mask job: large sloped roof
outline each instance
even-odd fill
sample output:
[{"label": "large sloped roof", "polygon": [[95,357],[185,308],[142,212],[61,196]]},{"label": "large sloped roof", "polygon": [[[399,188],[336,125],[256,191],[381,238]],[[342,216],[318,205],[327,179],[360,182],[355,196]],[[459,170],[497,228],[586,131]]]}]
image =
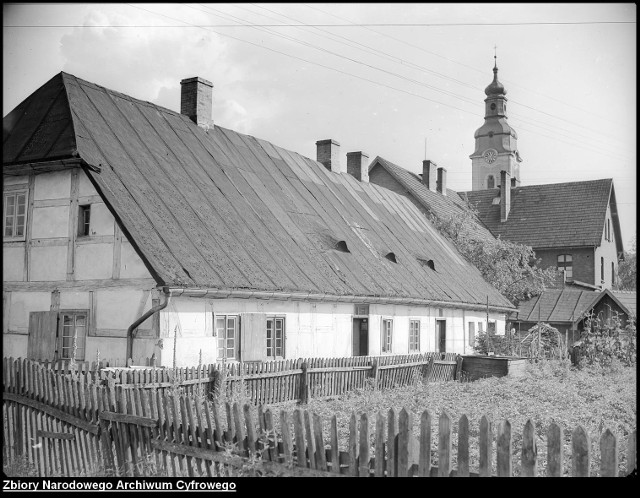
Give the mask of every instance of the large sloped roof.
[{"label": "large sloped roof", "polygon": [[[371,162],[370,170],[378,164],[382,167],[392,176],[428,211],[443,219],[462,214],[468,209],[467,202],[455,191],[448,189],[446,197],[440,193],[430,190],[422,181],[418,175],[399,166],[379,156]],[[478,221],[469,227],[474,234],[483,239],[494,239],[493,235]]]},{"label": "large sloped roof", "polygon": [[599,246],[602,239],[607,208],[611,199],[613,226],[618,246],[618,252],[622,250],[620,232],[612,180],[608,179],[527,186],[512,188],[510,209],[507,222],[500,222],[500,203],[492,203],[495,198],[500,196],[500,189],[493,189],[465,192],[471,205],[477,208],[479,218],[494,235],[504,239],[539,248]]},{"label": "large sloped roof", "polygon": [[[77,156],[89,167],[84,169],[161,285],[187,288],[299,292],[317,295],[404,298],[476,305],[487,304],[494,308],[513,309],[512,305],[481,277],[479,271],[464,260],[408,199],[375,185],[360,183],[349,175],[329,172],[318,162],[259,139],[217,126],[205,131],[181,114],[107,89],[62,72],[50,80],[3,120],[4,136],[3,164]],[[393,252],[397,263],[384,257]],[[427,263],[431,259],[435,272]]]},{"label": "large sloped roof", "polygon": [[545,322],[577,322],[605,296],[609,296],[620,305],[621,309],[631,316],[636,316],[635,293],[622,293],[618,291],[611,291],[577,290],[570,288],[563,289],[548,289],[536,297],[519,304],[518,320],[528,322],[540,321]]}]

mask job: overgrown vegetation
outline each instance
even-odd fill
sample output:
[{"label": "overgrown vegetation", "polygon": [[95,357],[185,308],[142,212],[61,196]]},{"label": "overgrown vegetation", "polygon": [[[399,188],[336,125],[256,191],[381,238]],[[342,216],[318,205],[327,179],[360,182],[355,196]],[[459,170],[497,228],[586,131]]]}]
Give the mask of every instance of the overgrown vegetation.
[{"label": "overgrown vegetation", "polygon": [[601,367],[609,367],[616,360],[629,367],[636,364],[636,350],[637,342],[635,321],[631,321],[623,328],[618,314],[614,313],[613,317],[607,320],[602,320],[591,315],[587,318],[579,341],[573,345],[576,349],[577,361],[580,365],[597,365]]},{"label": "overgrown vegetation", "polygon": [[483,237],[473,228],[478,224],[477,217],[477,210],[469,205],[463,212],[443,218],[432,213],[431,220],[437,229],[452,242],[461,254],[471,263],[479,269],[484,279],[492,285],[505,297],[515,305],[521,302],[539,294],[557,278],[557,271],[554,267],[542,269],[537,266],[540,260],[536,260],[535,253],[531,247],[506,240]]},{"label": "overgrown vegetation", "polygon": [[[455,469],[457,450],[457,424],[462,413],[468,416],[470,429],[470,467],[476,473],[479,465],[478,447],[479,423],[483,414],[491,419],[494,427],[503,419],[510,420],[512,429],[514,475],[519,475],[523,427],[529,418],[535,425],[538,453],[538,475],[544,475],[546,467],[546,433],[551,421],[560,424],[564,431],[564,467],[566,476],[571,472],[571,431],[581,424],[590,436],[592,453],[591,475],[599,475],[599,441],[603,432],[608,428],[618,435],[619,467],[622,473],[626,467],[626,453],[629,434],[636,429],[636,370],[622,365],[617,359],[606,367],[587,365],[580,369],[571,366],[570,360],[542,360],[528,364],[526,375],[520,378],[489,378],[471,382],[444,382],[426,383],[419,381],[410,386],[378,392],[368,388],[329,400],[312,400],[305,408],[322,416],[326,439],[331,417],[336,414],[341,450],[346,451],[350,413],[369,413],[372,452],[376,413],[381,412],[386,418],[390,407],[400,410],[404,407],[412,412],[414,434],[418,436],[420,415],[427,408],[432,417],[432,464],[437,466],[438,417],[444,410],[451,416],[454,429],[453,442],[453,460]],[[283,408],[291,412],[298,407],[293,403],[287,403],[271,409]],[[495,469],[495,450],[494,446],[494,473]]]}]

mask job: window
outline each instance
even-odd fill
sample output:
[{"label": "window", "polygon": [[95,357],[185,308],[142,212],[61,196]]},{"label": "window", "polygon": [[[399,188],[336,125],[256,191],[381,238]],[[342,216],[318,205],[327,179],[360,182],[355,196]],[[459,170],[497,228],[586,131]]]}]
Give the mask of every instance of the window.
[{"label": "window", "polygon": [[557,265],[558,270],[564,270],[565,274],[567,280],[573,280],[572,265],[572,255],[568,254],[562,254],[557,257],[558,264]]},{"label": "window", "polygon": [[392,336],[393,328],[391,319],[382,319],[382,344],[381,348],[383,353],[388,353],[392,352]]},{"label": "window", "polygon": [[487,188],[490,189],[495,188],[495,179],[493,175],[489,175],[487,179]]},{"label": "window", "polygon": [[468,343],[471,347],[475,346],[475,323],[473,322],[469,322],[468,325]]},{"label": "window", "polygon": [[19,239],[24,240],[26,228],[26,212],[27,192],[26,188],[21,190],[15,190],[4,193],[3,239]]},{"label": "window", "polygon": [[605,281],[605,268],[604,259],[605,258],[601,257],[601,283],[604,283]]},{"label": "window", "polygon": [[409,339],[409,352],[416,352],[420,350],[420,320],[410,320]]},{"label": "window", "polygon": [[84,310],[60,311],[60,327],[57,344],[58,356],[61,359],[74,359],[78,361],[84,361],[85,357],[85,344],[88,326],[88,311]]},{"label": "window", "polygon": [[266,354],[268,359],[284,358],[284,318],[280,317],[267,317]]},{"label": "window", "polygon": [[90,236],[90,211],[91,205],[84,205],[79,207],[78,226],[78,236]]},{"label": "window", "polygon": [[611,241],[611,235],[610,224],[610,220],[608,219],[606,220],[605,235],[605,240],[610,241]]},{"label": "window", "polygon": [[239,330],[239,321],[237,315],[217,315],[215,322],[215,334],[217,338],[217,360],[238,360]]},{"label": "window", "polygon": [[611,283],[612,287],[615,286],[615,269],[614,262],[612,262],[611,265]]},{"label": "window", "polygon": [[483,322],[478,322],[478,333],[482,333],[483,331]]},{"label": "window", "polygon": [[488,323],[487,332],[491,334],[496,334],[496,322],[494,321],[489,321]]}]

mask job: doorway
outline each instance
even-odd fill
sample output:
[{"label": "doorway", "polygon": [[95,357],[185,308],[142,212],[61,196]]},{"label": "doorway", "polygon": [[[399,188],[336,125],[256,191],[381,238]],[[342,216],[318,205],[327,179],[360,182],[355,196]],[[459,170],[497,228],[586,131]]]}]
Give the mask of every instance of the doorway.
[{"label": "doorway", "polygon": [[352,356],[368,356],[368,318],[353,318],[352,348]]},{"label": "doorway", "polygon": [[438,352],[445,353],[446,351],[446,320],[436,320],[436,343],[438,347]]}]

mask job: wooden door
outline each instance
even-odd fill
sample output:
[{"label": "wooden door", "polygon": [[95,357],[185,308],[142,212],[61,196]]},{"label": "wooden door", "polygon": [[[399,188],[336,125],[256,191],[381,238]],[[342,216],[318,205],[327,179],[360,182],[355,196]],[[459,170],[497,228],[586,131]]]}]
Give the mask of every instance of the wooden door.
[{"label": "wooden door", "polygon": [[436,333],[437,337],[436,337],[438,348],[438,352],[442,353],[446,352],[446,320],[436,320]]},{"label": "wooden door", "polygon": [[37,360],[55,360],[58,317],[58,311],[45,311],[43,312],[30,312],[29,317],[29,328],[27,358]]}]

